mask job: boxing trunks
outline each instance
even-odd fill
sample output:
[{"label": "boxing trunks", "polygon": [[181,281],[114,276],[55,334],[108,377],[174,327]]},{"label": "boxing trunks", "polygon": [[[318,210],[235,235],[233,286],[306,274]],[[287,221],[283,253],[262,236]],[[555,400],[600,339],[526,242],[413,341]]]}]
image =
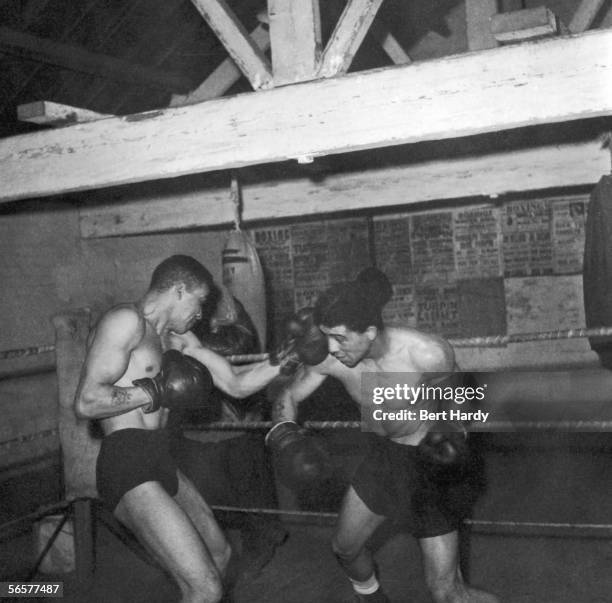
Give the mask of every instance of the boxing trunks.
[{"label": "boxing trunks", "polygon": [[177,466],[170,454],[168,433],[164,430],[148,430],[132,428],[127,428],[113,432],[103,438],[96,466],[96,483],[99,495],[105,505],[112,511],[125,493],[140,484],[150,481],[158,481],[170,496],[175,496],[178,490]]},{"label": "boxing trunks", "polygon": [[454,531],[468,514],[477,496],[471,475],[464,475],[460,480],[440,482],[430,478],[417,455],[417,447],[396,443],[385,437],[369,433],[370,443],[370,450],[355,471],[351,484],[360,498],[371,511],[401,525],[417,538],[433,537]]}]

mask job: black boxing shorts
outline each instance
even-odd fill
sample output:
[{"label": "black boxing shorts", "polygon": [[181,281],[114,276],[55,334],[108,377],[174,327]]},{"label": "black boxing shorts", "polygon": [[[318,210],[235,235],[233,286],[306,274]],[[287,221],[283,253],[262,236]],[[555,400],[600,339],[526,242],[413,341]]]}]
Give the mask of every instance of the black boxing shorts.
[{"label": "black boxing shorts", "polygon": [[96,483],[99,495],[106,507],[113,511],[124,494],[140,484],[151,481],[159,482],[170,496],[175,496],[178,491],[177,467],[170,454],[168,433],[163,430],[148,430],[132,428],[126,428],[111,433],[103,438],[96,466]]},{"label": "black boxing shorts", "polygon": [[401,525],[417,538],[424,538],[438,536],[457,530],[463,519],[468,515],[477,496],[477,492],[468,476],[459,481],[447,482],[436,482],[431,479],[417,457],[417,447],[396,443],[385,437],[370,434],[370,450],[355,471],[351,484],[359,497],[371,511]]}]

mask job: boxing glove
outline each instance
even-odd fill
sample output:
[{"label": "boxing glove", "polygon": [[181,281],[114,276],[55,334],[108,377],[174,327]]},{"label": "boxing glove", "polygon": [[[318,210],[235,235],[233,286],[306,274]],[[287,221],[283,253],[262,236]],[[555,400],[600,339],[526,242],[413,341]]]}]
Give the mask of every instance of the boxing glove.
[{"label": "boxing glove", "polygon": [[324,361],[328,354],[328,347],[327,338],[315,323],[312,308],[303,308],[288,323],[286,336],[279,346],[270,355],[270,360],[273,365],[280,365],[282,375],[292,375],[302,363],[307,365],[314,366]]},{"label": "boxing glove", "polygon": [[320,483],[331,476],[333,467],[328,449],[323,440],[308,430],[303,428],[293,421],[284,421],[274,426],[268,433],[265,439],[266,444],[272,452],[277,473],[282,483],[293,489],[300,489]]},{"label": "boxing glove", "polygon": [[207,399],[213,387],[212,376],[206,367],[195,359],[181,353],[176,350],[169,350],[163,354],[160,372],[153,378],[143,378],[133,381],[133,385],[142,389],[150,396],[151,403],[142,409],[146,413],[156,412],[160,407],[173,408],[191,408],[203,404]]},{"label": "boxing glove", "polygon": [[447,480],[460,479],[468,465],[469,453],[467,431],[461,423],[456,423],[437,421],[432,426],[426,435],[419,444],[417,450],[419,458],[427,474],[437,480]]}]

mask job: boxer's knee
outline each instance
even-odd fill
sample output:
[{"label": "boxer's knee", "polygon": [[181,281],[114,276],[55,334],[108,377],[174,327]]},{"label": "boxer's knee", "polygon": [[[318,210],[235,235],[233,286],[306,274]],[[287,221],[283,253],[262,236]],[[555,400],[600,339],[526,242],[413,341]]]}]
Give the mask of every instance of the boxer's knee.
[{"label": "boxer's knee", "polygon": [[219,603],[223,597],[223,587],[221,577],[216,575],[207,575],[209,576],[190,579],[186,584],[182,585],[183,600],[190,603]]},{"label": "boxer's knee", "polygon": [[224,575],[232,554],[232,549],[230,544],[226,541],[223,547],[216,551],[213,556],[216,565],[221,575]]},{"label": "boxer's knee", "polygon": [[445,576],[426,577],[426,584],[432,598],[435,603],[458,603],[465,600],[465,589],[463,584],[459,579]]},{"label": "boxer's knee", "polygon": [[336,534],[332,539],[331,544],[332,552],[342,564],[349,563],[358,557],[363,550],[363,546],[361,542],[346,538],[341,534]]}]

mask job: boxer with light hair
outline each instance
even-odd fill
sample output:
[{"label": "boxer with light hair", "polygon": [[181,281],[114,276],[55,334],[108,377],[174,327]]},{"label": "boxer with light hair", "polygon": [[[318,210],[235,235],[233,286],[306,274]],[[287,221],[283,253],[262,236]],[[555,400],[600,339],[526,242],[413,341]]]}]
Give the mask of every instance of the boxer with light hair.
[{"label": "boxer with light hair", "polygon": [[154,270],[149,288],[139,302],[118,305],[103,315],[91,333],[75,399],[75,412],[79,418],[98,420],[104,434],[96,468],[97,489],[102,501],[174,578],[181,591],[183,603],[213,603],[221,600],[223,593],[222,579],[231,553],[230,547],[209,506],[172,459],[165,427],[170,410],[205,405],[213,385],[235,398],[245,397],[264,387],[281,371],[283,365],[273,365],[268,361],[237,367],[230,365],[225,358],[204,347],[189,329],[200,319],[202,306],[214,285],[211,275],[203,265],[190,256],[176,255],[165,260]]}]

